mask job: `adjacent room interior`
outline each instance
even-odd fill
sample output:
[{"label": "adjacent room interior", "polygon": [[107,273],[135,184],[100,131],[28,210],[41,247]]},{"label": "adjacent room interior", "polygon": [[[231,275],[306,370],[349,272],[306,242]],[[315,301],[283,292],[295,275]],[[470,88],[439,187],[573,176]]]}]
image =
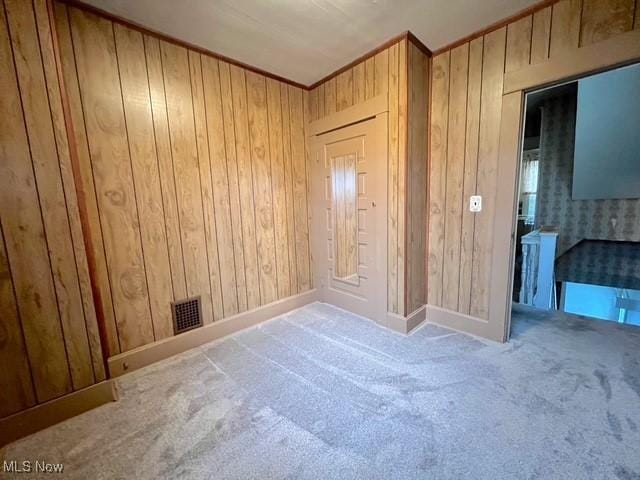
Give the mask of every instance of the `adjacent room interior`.
[{"label": "adjacent room interior", "polygon": [[637,154],[640,149],[640,138],[635,127],[640,123],[640,108],[638,90],[640,83],[640,66],[636,64],[586,77],[561,85],[528,94],[527,99],[520,177],[516,255],[514,270],[514,301],[541,308],[555,309],[588,317],[637,325],[640,320],[640,274],[640,165]]},{"label": "adjacent room interior", "polygon": [[40,477],[52,472],[68,478],[404,478],[465,479],[558,478],[640,478],[640,23],[640,2],[633,0],[546,0],[307,2],[124,0],[0,0],[0,478]]}]

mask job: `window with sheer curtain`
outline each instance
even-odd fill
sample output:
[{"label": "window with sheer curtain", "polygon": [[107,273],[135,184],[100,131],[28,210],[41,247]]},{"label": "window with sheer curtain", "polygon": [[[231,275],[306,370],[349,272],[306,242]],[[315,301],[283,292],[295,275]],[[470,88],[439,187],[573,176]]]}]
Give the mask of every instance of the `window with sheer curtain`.
[{"label": "window with sheer curtain", "polygon": [[535,217],[536,201],[538,181],[539,163],[539,149],[534,149],[523,152],[523,160],[522,165],[520,197],[521,205],[520,217],[524,220],[526,224],[533,224]]}]

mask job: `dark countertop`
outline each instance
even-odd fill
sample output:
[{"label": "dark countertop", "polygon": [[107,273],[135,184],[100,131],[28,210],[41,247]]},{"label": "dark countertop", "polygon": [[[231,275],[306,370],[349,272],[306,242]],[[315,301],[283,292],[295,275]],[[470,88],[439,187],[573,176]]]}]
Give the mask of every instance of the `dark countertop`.
[{"label": "dark countertop", "polygon": [[556,259],[555,271],[556,281],[598,285],[626,289],[640,290],[640,242],[626,242],[595,240],[583,240]]}]

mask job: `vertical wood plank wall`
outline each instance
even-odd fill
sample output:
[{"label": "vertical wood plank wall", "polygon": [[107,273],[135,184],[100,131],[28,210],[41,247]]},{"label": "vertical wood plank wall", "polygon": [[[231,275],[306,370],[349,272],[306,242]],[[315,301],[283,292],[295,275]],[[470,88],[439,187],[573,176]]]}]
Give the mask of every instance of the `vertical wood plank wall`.
[{"label": "vertical wood plank wall", "polygon": [[52,30],[45,1],[5,0],[0,2],[0,175],[0,365],[1,417],[88,386],[105,378],[105,373],[84,245],[65,123],[62,111],[61,93],[53,47]]},{"label": "vertical wood plank wall", "polygon": [[[532,14],[463,44],[434,56],[431,77],[432,87],[430,129],[430,139],[428,271],[428,304],[485,319],[489,318],[489,290],[492,255],[507,255],[509,252],[494,252],[492,235],[495,210],[495,193],[498,182],[515,180],[497,178],[498,149],[504,73],[543,61],[562,52],[600,41],[640,26],[638,21],[640,5],[633,0],[561,0]],[[471,194],[483,195],[483,211],[478,214],[468,213],[468,199]]]},{"label": "vertical wood plank wall", "polygon": [[388,311],[402,315],[406,314],[405,295],[405,264],[406,260],[404,199],[407,150],[407,85],[407,61],[408,42],[405,38],[321,84],[309,92],[309,111],[310,121],[316,120],[382,94],[388,95],[389,117],[388,150],[388,270],[387,274],[388,288]]},{"label": "vertical wood plank wall", "polygon": [[[78,204],[79,192],[85,200],[97,285],[104,312],[106,351],[111,356],[172,335],[170,301],[200,295],[207,324],[312,288],[307,206],[306,123],[384,93],[389,99],[389,131],[388,310],[405,316],[425,303],[488,319],[490,270],[493,251],[492,229],[496,207],[497,164],[503,75],[583,45],[588,45],[640,26],[640,2],[629,0],[561,0],[519,20],[437,55],[431,61],[406,38],[307,92],[66,5],[55,3],[55,20],[77,154],[80,192],[76,187],[53,42],[54,33],[45,0],[0,0],[0,227],[0,363],[0,418],[104,380],[105,372]],[[468,196],[475,193],[483,195],[483,211],[475,216],[467,211]]]},{"label": "vertical wood plank wall", "polygon": [[308,232],[305,124],[307,115],[303,90],[148,35],[63,3],[55,3],[55,17],[62,62],[81,165],[82,182],[90,198],[87,207],[92,224],[92,242],[99,258],[100,286],[107,312],[108,352],[110,356],[173,335],[170,302],[188,297],[201,296],[204,322],[209,323],[312,288]]},{"label": "vertical wood plank wall", "polygon": [[408,129],[406,179],[406,193],[398,195],[406,201],[406,232],[405,236],[406,254],[405,294],[406,298],[405,315],[409,315],[426,303],[426,264],[427,220],[428,132],[429,86],[430,58],[411,42],[408,44]]}]

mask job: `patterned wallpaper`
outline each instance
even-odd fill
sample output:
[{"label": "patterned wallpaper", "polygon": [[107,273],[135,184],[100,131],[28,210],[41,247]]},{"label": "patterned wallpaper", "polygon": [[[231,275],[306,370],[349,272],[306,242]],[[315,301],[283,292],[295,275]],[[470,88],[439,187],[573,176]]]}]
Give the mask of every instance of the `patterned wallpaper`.
[{"label": "patterned wallpaper", "polygon": [[561,228],[558,242],[557,257],[583,239],[598,240],[615,240],[640,242],[640,199],[571,200],[577,95],[576,89],[555,97],[546,99],[543,103],[539,181],[536,218],[535,224],[537,228],[543,225],[553,225]]}]

